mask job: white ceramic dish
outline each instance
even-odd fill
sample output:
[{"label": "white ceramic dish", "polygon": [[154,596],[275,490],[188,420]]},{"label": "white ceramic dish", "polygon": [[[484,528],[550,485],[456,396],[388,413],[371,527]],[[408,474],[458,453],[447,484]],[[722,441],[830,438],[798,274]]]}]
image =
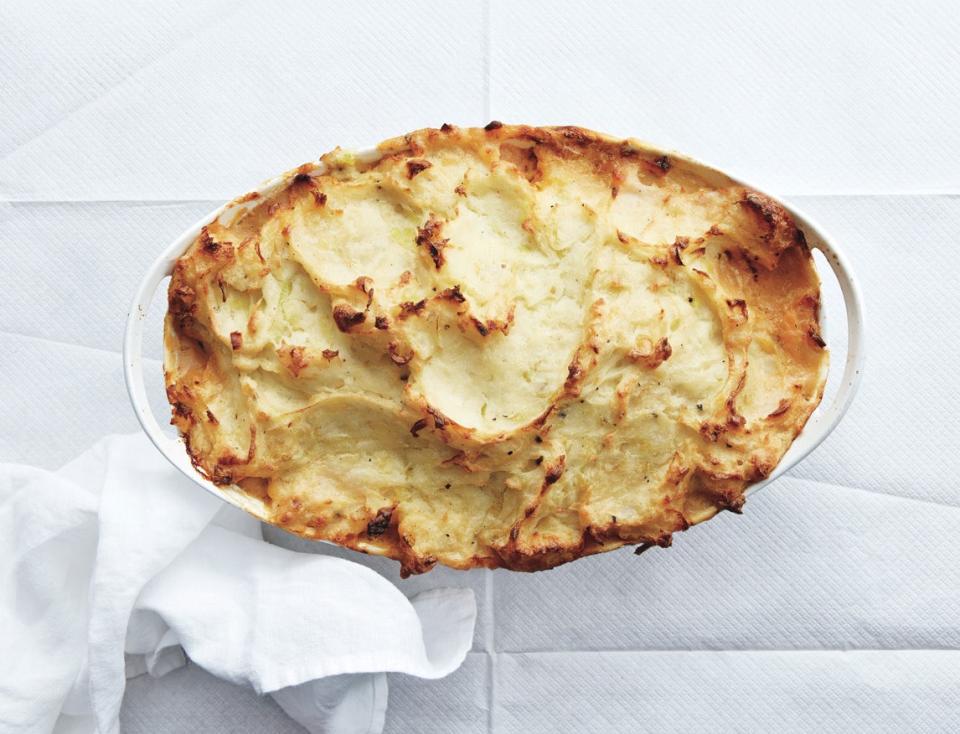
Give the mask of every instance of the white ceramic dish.
[{"label": "white ceramic dish", "polygon": [[[192,465],[182,441],[166,435],[150,409],[143,376],[142,340],[143,324],[156,290],[162,281],[171,274],[174,263],[199,234],[202,227],[217,217],[226,223],[246,209],[257,205],[260,199],[245,203],[235,200],[212,212],[188,229],[164,250],[149,269],[139,286],[128,314],[123,345],[124,375],[129,396],[140,424],[158,450],[175,466],[204,489],[261,519],[268,516],[266,505],[234,486],[218,486],[204,478]],[[802,230],[810,247],[821,251],[837,278],[845,304],[848,335],[844,369],[835,393],[829,403],[821,404],[768,478],[751,486],[747,494],[754,492],[775,480],[802,460],[832,432],[848,408],[859,386],[864,358],[864,313],[858,285],[846,259],[824,231],[807,216],[794,207],[784,204]],[[264,182],[256,191],[262,195],[271,194],[303,169],[298,168]],[[358,158],[376,160],[380,154],[374,149],[359,154]],[[723,172],[737,183],[759,191],[764,190]],[[312,173],[323,173],[323,164],[316,164]],[[672,157],[692,160],[681,154],[669,153]],[[839,356],[831,351],[831,359]]]}]

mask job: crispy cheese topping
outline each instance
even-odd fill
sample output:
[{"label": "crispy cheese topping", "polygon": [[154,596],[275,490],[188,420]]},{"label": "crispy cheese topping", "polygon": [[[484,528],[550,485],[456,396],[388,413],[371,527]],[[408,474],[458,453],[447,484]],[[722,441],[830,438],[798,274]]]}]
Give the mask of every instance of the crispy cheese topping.
[{"label": "crispy cheese topping", "polygon": [[382,143],[376,161],[334,151],[319,172],[302,166],[277,193],[255,198],[228,224],[212,221],[176,264],[169,291],[165,369],[172,414],[198,469],[220,485],[236,484],[264,507],[267,517],[291,532],[399,559],[404,573],[425,572],[437,562],[460,569],[478,566],[536,570],[625,544],[668,545],[673,532],[743,504],[743,490],[772,471],[821,398],[828,360],[818,323],[819,282],[802,234],[781,204],[710,169],[635,141],[614,140],[580,128],[535,128],[492,123],[485,128],[425,130]]}]

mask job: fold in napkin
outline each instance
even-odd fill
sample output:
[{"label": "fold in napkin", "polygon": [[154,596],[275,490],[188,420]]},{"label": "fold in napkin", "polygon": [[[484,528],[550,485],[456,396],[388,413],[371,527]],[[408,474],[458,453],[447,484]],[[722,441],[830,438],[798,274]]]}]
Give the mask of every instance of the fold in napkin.
[{"label": "fold in napkin", "polygon": [[98,731],[115,734],[126,678],[143,673],[162,675],[184,664],[184,653],[210,673],[272,695],[288,714],[311,731],[345,734],[382,730],[387,700],[386,670],[439,679],[459,667],[471,645],[477,608],[470,589],[436,589],[408,600],[393,584],[364,566],[338,558],[292,552],[262,542],[258,522],[203,491],[168,465],[142,435],[109,437],[55,474],[19,465],[0,466],[0,732]]}]

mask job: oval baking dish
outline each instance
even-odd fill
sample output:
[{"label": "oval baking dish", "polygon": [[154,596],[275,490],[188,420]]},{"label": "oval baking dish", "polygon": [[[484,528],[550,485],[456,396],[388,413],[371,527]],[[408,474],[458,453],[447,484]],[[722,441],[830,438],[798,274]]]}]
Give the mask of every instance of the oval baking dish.
[{"label": "oval baking dish", "polygon": [[[579,128],[534,128],[493,123],[484,129],[421,130],[357,155],[338,151],[270,180],[205,217],[169,246],[145,275],[128,316],[123,349],[127,388],[140,424],[166,458],[200,486],[257,517],[304,536],[398,559],[404,574],[427,571],[435,564],[538,570],[626,544],[668,545],[672,534],[725,509],[739,510],[745,496],[774,480],[810,453],[837,425],[857,390],[863,359],[863,311],[856,281],[840,251],[809,217],[710,167],[633,140],[617,140]],[[168,398],[187,444],[167,437],[148,407],[141,354],[143,321],[158,285],[173,273],[166,333]],[[827,365],[820,325],[820,293],[810,250],[820,250],[841,285],[848,330],[844,371],[829,404],[820,404]]]}]

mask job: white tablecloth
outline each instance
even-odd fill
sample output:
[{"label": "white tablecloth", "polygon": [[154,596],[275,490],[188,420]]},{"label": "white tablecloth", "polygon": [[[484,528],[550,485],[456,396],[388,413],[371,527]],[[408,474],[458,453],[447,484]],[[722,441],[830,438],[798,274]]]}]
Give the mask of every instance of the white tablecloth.
[{"label": "white tablecloth", "polygon": [[[416,127],[488,122],[571,123],[650,140],[725,167],[811,212],[848,254],[862,282],[868,313],[868,363],[862,390],[846,419],[825,444],[787,477],[750,499],[743,517],[727,515],[681,536],[670,551],[606,554],[539,575],[439,570],[401,582],[391,561],[364,560],[410,593],[437,585],[470,585],[481,609],[474,649],[460,671],[439,682],[392,676],[387,732],[521,732],[583,730],[946,730],[960,725],[960,440],[956,404],[960,383],[956,280],[960,264],[960,15],[951,1],[857,5],[781,2],[719,3],[453,2],[274,3],[209,0],[175,3],[66,3],[8,0],[0,5],[0,356],[0,459],[56,467],[106,433],[136,430],[122,382],[118,351],[125,314],[136,282],[161,248],[205,212],[272,174],[313,158],[336,145],[363,146]],[[299,731],[274,704],[189,666],[163,678],[130,680],[122,716],[126,732]],[[842,320],[833,283],[826,282],[832,344],[842,354]],[[159,314],[154,311],[147,354],[159,357]],[[308,545],[272,530],[273,541],[303,549]],[[159,363],[152,361],[151,380],[160,387]]]}]

